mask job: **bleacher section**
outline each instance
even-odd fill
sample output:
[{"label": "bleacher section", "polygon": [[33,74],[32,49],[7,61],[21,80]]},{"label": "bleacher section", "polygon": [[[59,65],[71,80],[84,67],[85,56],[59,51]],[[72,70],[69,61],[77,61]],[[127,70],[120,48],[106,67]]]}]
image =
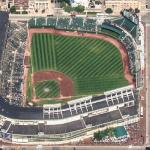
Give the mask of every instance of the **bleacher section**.
[{"label": "bleacher section", "polygon": [[54,17],[48,17],[47,19],[46,17],[45,23],[46,27],[55,27],[56,25],[56,18]]},{"label": "bleacher section", "polygon": [[81,31],[84,30],[84,21],[83,23],[84,19],[80,17],[73,17],[71,20],[71,22],[69,26],[68,25],[68,29],[73,30]]},{"label": "bleacher section", "polygon": [[36,18],[32,18],[28,23],[28,27],[31,28],[38,27],[36,28],[47,27],[53,27],[57,29],[61,29],[77,31],[83,31],[92,32],[96,32],[96,19],[89,18],[75,17],[48,17],[44,18],[42,17],[38,17]]},{"label": "bleacher section", "polygon": [[36,18],[36,22],[37,26],[42,27],[46,25],[45,22],[45,18],[43,17],[38,17],[40,18]]},{"label": "bleacher section", "polygon": [[70,21],[70,19],[68,18],[58,18],[57,24],[57,28],[60,29],[67,29],[69,25]]},{"label": "bleacher section", "polygon": [[[31,19],[28,23],[28,27],[31,28],[35,27],[39,28],[44,27],[53,27],[57,29],[61,29],[77,31],[95,32],[101,32],[102,30],[105,31],[101,33],[105,33],[105,32],[109,34],[110,32],[111,31],[115,33],[115,34],[119,34],[119,37],[116,38],[121,38],[126,35],[123,32],[122,34],[122,30],[118,28],[114,25],[113,24],[119,25],[121,27],[125,29],[129,32],[130,32],[133,37],[135,38],[137,34],[137,25],[128,18],[126,17],[122,17],[117,19],[111,20],[109,24],[105,23],[107,22],[105,20],[104,23],[101,24],[97,23],[97,19],[95,18],[91,18],[85,17],[87,18],[79,17],[45,17],[47,18],[42,17],[38,17]],[[112,21],[112,25],[111,23]]]},{"label": "bleacher section", "polygon": [[89,19],[91,18],[87,19],[86,20],[84,24],[84,27],[85,31],[97,32],[96,31],[96,19]]}]

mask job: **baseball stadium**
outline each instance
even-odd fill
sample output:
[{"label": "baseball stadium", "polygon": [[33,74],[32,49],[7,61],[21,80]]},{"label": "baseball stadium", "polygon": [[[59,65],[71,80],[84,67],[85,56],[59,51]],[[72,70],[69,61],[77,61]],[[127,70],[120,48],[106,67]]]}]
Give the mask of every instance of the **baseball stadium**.
[{"label": "baseball stadium", "polygon": [[[90,17],[65,16],[37,17],[32,18],[26,23],[17,24],[9,21],[9,17],[5,13],[1,12],[0,16],[5,20],[6,28],[2,30],[6,38],[6,46],[0,47],[2,52],[1,63],[6,66],[7,63],[6,58],[9,54],[13,63],[8,62],[8,66],[12,68],[13,72],[8,72],[3,66],[1,69],[2,79],[0,102],[0,116],[1,120],[0,136],[2,140],[14,143],[26,144],[29,143],[31,144],[49,142],[49,144],[61,144],[79,141],[86,138],[93,137],[93,133],[110,128],[115,128],[125,126],[139,121],[138,86],[137,75],[138,77],[136,54],[136,41],[138,37],[138,21],[132,20],[126,14],[120,17],[116,17],[110,20],[100,18]],[[20,66],[23,71],[18,72]],[[9,47],[10,51],[4,49]],[[13,53],[9,52],[14,48]],[[17,40],[12,41],[12,37]]]}]

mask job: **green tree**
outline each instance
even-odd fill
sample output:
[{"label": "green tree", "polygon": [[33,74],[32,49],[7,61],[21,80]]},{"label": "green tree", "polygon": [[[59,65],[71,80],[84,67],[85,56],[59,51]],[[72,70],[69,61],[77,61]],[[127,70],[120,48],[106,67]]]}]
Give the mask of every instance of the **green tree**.
[{"label": "green tree", "polygon": [[69,12],[73,11],[73,9],[70,5],[66,5],[64,8],[65,12]]},{"label": "green tree", "polygon": [[75,11],[79,13],[80,13],[84,12],[85,8],[85,7],[81,5],[77,5],[79,6],[74,7],[74,11]]},{"label": "green tree", "polygon": [[109,136],[114,136],[114,132],[113,128],[107,128],[106,131]]},{"label": "green tree", "polygon": [[94,139],[98,140],[99,138],[99,130],[98,132],[94,132]]},{"label": "green tree", "polygon": [[70,4],[70,0],[58,0],[58,2],[63,3],[64,2],[68,4],[69,6]]},{"label": "green tree", "polygon": [[10,9],[10,13],[16,13],[16,6],[12,6]]},{"label": "green tree", "polygon": [[101,131],[99,134],[99,140],[102,140],[105,136],[106,138],[106,135],[105,131]]},{"label": "green tree", "polygon": [[104,11],[108,14],[112,14],[113,12],[114,11],[110,8],[108,8]]},{"label": "green tree", "polygon": [[22,14],[28,14],[28,12],[24,10],[23,12],[22,10]]},{"label": "green tree", "polygon": [[140,10],[137,8],[135,8],[135,13],[140,13]]},{"label": "green tree", "polygon": [[37,14],[38,10],[38,9],[36,9],[35,11]]},{"label": "green tree", "polygon": [[60,5],[61,8],[64,8],[67,4],[65,2],[61,2]]},{"label": "green tree", "polygon": [[8,3],[8,8],[10,8],[10,3]]}]

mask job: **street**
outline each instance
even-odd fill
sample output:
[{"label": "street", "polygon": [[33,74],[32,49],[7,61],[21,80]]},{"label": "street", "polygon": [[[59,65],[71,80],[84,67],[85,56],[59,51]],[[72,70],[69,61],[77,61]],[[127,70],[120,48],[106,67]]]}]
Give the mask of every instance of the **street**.
[{"label": "street", "polygon": [[[21,146],[15,147],[15,150],[144,150],[144,147],[142,146],[120,146],[122,147],[118,146],[80,146],[76,147],[72,146],[52,146],[54,147],[48,146],[43,146],[39,145],[37,146],[33,146],[29,147],[25,146]],[[14,148],[12,146],[10,149],[10,147],[3,147],[3,150],[5,150],[5,149],[6,148],[6,150],[11,150]]]},{"label": "street", "polygon": [[150,39],[150,33],[149,35],[150,31],[150,13],[146,14],[144,17],[143,15],[142,21],[144,22],[145,26],[145,53],[146,67],[145,82],[146,86],[145,84],[146,100],[146,145],[150,145],[150,110],[149,112],[150,104],[150,85],[149,87],[150,83],[150,41],[149,43]]}]

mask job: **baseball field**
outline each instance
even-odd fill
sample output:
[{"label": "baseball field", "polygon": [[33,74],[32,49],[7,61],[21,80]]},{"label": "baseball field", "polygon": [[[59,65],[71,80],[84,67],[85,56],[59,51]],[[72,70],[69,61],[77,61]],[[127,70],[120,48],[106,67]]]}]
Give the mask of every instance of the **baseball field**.
[{"label": "baseball field", "polygon": [[[31,59],[33,83],[32,88],[33,86],[35,92],[34,94],[37,99],[44,98],[65,97],[70,96],[81,96],[94,94],[98,94],[103,92],[109,90],[128,85],[128,81],[124,78],[124,67],[121,55],[117,47],[111,43],[102,39],[90,38],[86,37],[68,36],[50,33],[35,33],[32,35],[31,50]],[[72,92],[64,94],[63,90],[70,91]],[[62,82],[66,79],[66,82]],[[61,86],[61,82],[63,85],[65,86]]]}]

